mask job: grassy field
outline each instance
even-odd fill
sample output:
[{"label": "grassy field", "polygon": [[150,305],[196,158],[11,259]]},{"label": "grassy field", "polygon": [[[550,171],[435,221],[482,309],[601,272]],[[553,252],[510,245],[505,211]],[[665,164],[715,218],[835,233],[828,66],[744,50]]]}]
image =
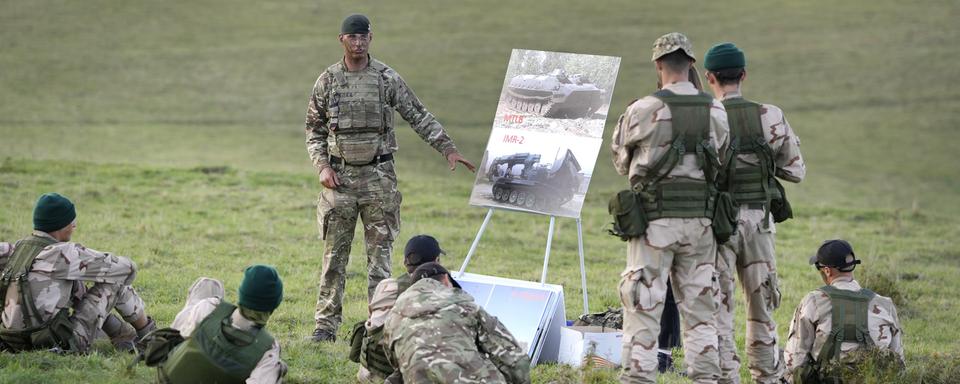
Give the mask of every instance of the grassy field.
[{"label": "grassy field", "polygon": [[[676,29],[689,35],[699,56],[714,42],[734,41],[747,52],[749,73],[746,96],[781,106],[801,138],[809,176],[802,184],[787,186],[797,217],[778,227],[777,253],[785,304],[776,314],[782,337],[799,298],[821,282],[805,261],[824,238],[850,239],[862,259],[866,285],[899,295],[909,369],[933,371],[960,354],[957,298],[960,294],[960,168],[951,148],[960,139],[959,30],[960,4],[951,1],[753,2],[672,2],[657,5],[627,1],[533,3],[462,1],[365,2],[361,4],[290,1],[170,1],[160,2],[0,0],[0,241],[14,241],[29,231],[32,205],[39,193],[57,190],[77,202],[80,222],[75,239],[91,247],[132,257],[141,266],[136,286],[160,324],[168,324],[182,305],[188,284],[201,275],[221,278],[233,300],[243,267],[252,263],[276,264],[285,280],[285,300],[270,323],[290,366],[289,383],[350,383],[357,366],[347,361],[345,343],[317,346],[302,340],[310,333],[322,247],[316,231],[314,204],[320,187],[304,149],[302,127],[307,96],[318,73],[340,57],[336,37],[342,16],[357,11],[371,15],[375,32],[372,53],[398,70],[448,129],[465,155],[478,161],[486,143],[511,48],[524,48],[622,56],[623,60],[608,127],[629,101],[652,91],[655,79],[648,52],[654,38]],[[458,267],[486,211],[466,204],[474,177],[461,169],[451,175],[442,159],[401,122],[398,170],[404,199],[401,243],[416,233],[433,233],[449,252],[443,263]],[[609,152],[603,149],[582,211],[592,312],[619,305],[615,287],[624,262],[624,243],[604,234],[607,197],[626,184],[611,168]],[[39,353],[0,356],[0,383],[80,382],[136,383],[150,380],[154,373],[145,367],[127,368],[130,358],[103,347],[87,357],[62,357]],[[498,211],[469,271],[528,280],[539,280],[547,217]],[[575,223],[560,218],[548,280],[566,286],[568,317],[581,312]],[[348,325],[365,317],[365,265],[358,240],[349,269],[344,318]],[[533,382],[609,382],[616,373],[602,370],[579,372],[558,365],[536,367]],[[685,382],[671,375],[664,383]],[[742,310],[738,319],[742,345]]]}]

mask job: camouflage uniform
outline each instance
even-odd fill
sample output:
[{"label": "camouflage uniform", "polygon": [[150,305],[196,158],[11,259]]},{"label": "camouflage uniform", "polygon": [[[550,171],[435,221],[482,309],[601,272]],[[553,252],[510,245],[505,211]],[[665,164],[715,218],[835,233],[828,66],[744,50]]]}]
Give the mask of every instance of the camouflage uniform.
[{"label": "camouflage uniform", "polygon": [[[624,309],[623,370],[621,374],[621,382],[655,383],[658,365],[657,353],[658,337],[667,286],[666,281],[670,276],[679,309],[683,316],[683,342],[689,377],[697,383],[713,383],[719,378],[717,332],[714,317],[717,306],[715,299],[716,286],[714,277],[717,249],[709,218],[668,218],[651,220],[644,236],[629,240],[627,250],[627,264],[619,284],[619,292]],[[615,169],[622,175],[628,175],[630,184],[634,185],[646,176],[647,170],[670,149],[672,134],[671,112],[667,105],[657,97],[647,96],[632,103],[621,117],[613,133],[612,146]],[[727,115],[722,104],[714,99],[710,109],[710,141],[722,154],[726,148],[728,137]],[[664,183],[685,180],[706,180],[693,154],[689,154],[664,177]],[[700,92],[689,82],[676,82],[662,87],[678,95],[695,95]]]},{"label": "camouflage uniform", "polygon": [[[79,351],[87,351],[112,309],[116,310],[126,322],[131,323],[145,317],[144,304],[131,285],[136,275],[136,266],[130,259],[89,249],[75,242],[58,242],[43,249],[36,258],[28,277],[30,290],[35,296],[34,301],[41,318],[46,321],[64,308],[73,308],[70,319],[74,326],[73,330]],[[7,329],[24,329],[38,324],[26,324],[17,285],[9,285],[4,302],[2,322]],[[4,269],[15,249],[15,244],[0,243],[0,269]],[[56,240],[43,231],[34,231],[33,236]]]},{"label": "camouflage uniform", "polygon": [[478,306],[470,295],[457,288],[448,288],[436,280],[425,278],[417,282],[400,295],[384,326],[384,347],[391,362],[401,373],[405,383],[529,383],[530,360],[505,327],[495,318]]},{"label": "camouflage uniform", "polygon": [[[819,290],[815,290],[806,295],[797,308],[791,323],[784,354],[786,369],[784,378],[793,383],[795,371],[807,362],[808,356],[818,360],[820,352],[827,340],[832,328],[832,304],[827,294]],[[867,322],[870,336],[877,348],[894,352],[902,364],[904,357],[902,338],[902,328],[895,306],[890,298],[877,295],[868,303]],[[848,276],[839,276],[830,284],[837,289],[851,291],[858,291],[862,288],[857,281]],[[840,349],[840,358],[860,347],[857,343],[844,342]]]},{"label": "camouflage uniform", "polygon": [[398,148],[393,125],[394,110],[410,124],[420,137],[445,156],[456,152],[456,147],[439,123],[414,94],[398,73],[381,62],[370,58],[367,68],[353,72],[348,71],[343,61],[333,64],[320,75],[313,89],[306,114],[306,141],[308,154],[319,172],[331,166],[342,184],[336,189],[323,188],[318,201],[318,221],[321,238],[326,240],[315,319],[318,328],[335,333],[341,321],[345,274],[358,215],[363,222],[368,270],[368,300],[379,282],[390,275],[390,261],[393,241],[400,228],[400,208],[402,197],[398,190],[393,161],[386,161]]},{"label": "camouflage uniform", "polygon": [[[752,376],[757,383],[776,383],[782,373],[783,366],[778,357],[777,326],[771,314],[780,304],[780,294],[776,269],[774,240],[776,230],[771,216],[766,216],[763,206],[759,204],[740,204],[738,229],[729,241],[719,246],[719,257],[717,264],[720,287],[720,306],[717,322],[723,383],[739,383],[740,360],[736,352],[734,333],[735,289],[734,274],[738,275],[745,294],[747,306],[746,333],[746,350]],[[801,182],[805,175],[805,166],[800,151],[800,141],[787,122],[782,111],[774,105],[761,104],[760,116],[764,138],[772,151],[776,168],[776,176],[789,182]],[[758,159],[756,154],[739,154],[737,160],[738,167],[758,166]],[[724,100],[743,97],[738,93],[729,92],[722,96]],[[765,216],[769,222],[764,223]]]}]

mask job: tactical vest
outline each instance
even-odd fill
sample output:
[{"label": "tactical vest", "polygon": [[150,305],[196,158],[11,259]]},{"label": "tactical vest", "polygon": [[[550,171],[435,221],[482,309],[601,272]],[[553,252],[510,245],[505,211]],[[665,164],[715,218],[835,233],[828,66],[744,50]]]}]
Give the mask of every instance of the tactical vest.
[{"label": "tactical vest", "polygon": [[868,305],[876,294],[868,289],[857,291],[842,290],[828,285],[818,289],[822,292],[827,294],[831,302],[832,307],[831,318],[831,329],[816,361],[808,354],[806,362],[798,368],[794,374],[794,384],[842,384],[840,373],[829,363],[840,358],[841,347],[843,342],[851,342],[859,344],[861,348],[875,345],[869,333],[868,322]]},{"label": "tactical vest", "polygon": [[[727,112],[731,135],[729,151],[729,161],[725,163],[726,177],[721,182],[721,189],[729,190],[737,204],[762,206],[764,210],[764,226],[768,225],[772,201],[783,201],[784,197],[775,178],[776,168],[773,151],[763,135],[760,108],[760,104],[741,98],[733,98],[722,101]],[[754,154],[758,159],[759,164],[738,167],[738,154]]]},{"label": "tactical vest", "polygon": [[69,317],[69,309],[64,308],[49,319],[44,321],[35,304],[35,298],[31,291],[28,279],[28,275],[31,270],[37,256],[47,247],[56,243],[54,239],[33,235],[17,242],[16,248],[7,265],[0,276],[0,300],[6,301],[8,289],[12,284],[16,284],[19,295],[21,310],[27,328],[15,330],[9,329],[4,325],[0,324],[0,341],[14,351],[24,351],[57,347],[66,350],[78,350],[73,331],[73,324]]},{"label": "tactical vest", "polygon": [[[672,134],[670,147],[648,170],[645,178],[633,186],[634,191],[641,196],[641,201],[647,220],[672,217],[679,218],[713,217],[716,195],[714,184],[717,170],[720,165],[716,149],[711,142],[709,135],[710,121],[710,109],[714,98],[701,92],[697,95],[677,95],[667,90],[660,90],[652,95],[667,104],[672,116]],[[689,181],[666,183],[660,183],[676,165],[683,163],[684,154],[695,154],[697,163],[704,173],[706,181]]]},{"label": "tactical vest", "polygon": [[273,345],[274,339],[264,328],[254,332],[240,330],[230,325],[230,318],[236,306],[222,301],[211,314],[204,318],[191,336],[172,351],[167,359],[159,368],[160,382],[177,384],[186,383],[244,383],[264,355]]},{"label": "tactical vest", "polygon": [[330,155],[338,157],[348,164],[362,165],[371,163],[377,156],[382,154],[386,134],[392,129],[393,107],[389,104],[386,92],[388,78],[385,74],[389,67],[371,58],[368,68],[358,71],[346,71],[343,64],[335,65],[328,70],[332,78],[327,97],[327,112],[330,146],[328,146]]}]

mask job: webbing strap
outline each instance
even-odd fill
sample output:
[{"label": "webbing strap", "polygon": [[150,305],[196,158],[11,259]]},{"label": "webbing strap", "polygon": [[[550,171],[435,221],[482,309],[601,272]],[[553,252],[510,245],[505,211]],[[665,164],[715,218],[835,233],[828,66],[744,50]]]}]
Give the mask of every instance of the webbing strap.
[{"label": "webbing strap", "polygon": [[[772,186],[770,178],[775,177],[774,154],[763,135],[760,108],[760,104],[741,98],[731,98],[723,101],[727,114],[731,132],[731,155],[727,164],[727,181],[729,189],[738,204],[752,203],[764,203],[764,228],[769,227],[770,204],[771,200],[782,198],[778,190]],[[760,165],[740,168],[737,167],[737,154],[756,154]],[[745,173],[742,177],[737,175]]]},{"label": "webbing strap", "polygon": [[863,346],[874,346],[873,341],[869,334],[868,321],[868,309],[869,303],[876,294],[868,289],[857,291],[842,290],[831,286],[825,286],[819,289],[828,295],[831,301],[832,308],[831,312],[832,328],[827,340],[818,356],[818,360],[822,362],[837,358],[839,358],[842,342],[853,342]]},{"label": "webbing strap", "polygon": [[54,239],[32,235],[16,243],[14,253],[0,276],[0,300],[5,300],[9,285],[16,281],[18,285],[22,308],[25,315],[25,324],[29,327],[40,324],[44,322],[39,312],[36,308],[27,277],[37,256],[48,246],[58,242]]},{"label": "webbing strap", "polygon": [[634,188],[642,191],[653,190],[658,183],[669,174],[676,165],[682,163],[684,155],[690,152],[697,154],[698,166],[703,169],[708,182],[713,183],[715,176],[713,171],[719,164],[716,152],[709,140],[710,114],[710,107],[713,101],[712,97],[702,92],[697,95],[677,95],[668,90],[660,90],[652,95],[665,103],[671,112],[671,123],[672,135],[670,148],[648,169],[646,177]]}]

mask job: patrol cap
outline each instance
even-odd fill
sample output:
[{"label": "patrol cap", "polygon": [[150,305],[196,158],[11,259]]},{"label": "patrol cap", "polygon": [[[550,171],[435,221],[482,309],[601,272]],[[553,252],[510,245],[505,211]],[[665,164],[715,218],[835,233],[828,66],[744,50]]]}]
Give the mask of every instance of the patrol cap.
[{"label": "patrol cap", "polygon": [[429,262],[419,266],[411,275],[414,282],[418,281],[425,278],[432,278],[437,276],[446,275],[455,289],[462,287],[453,279],[448,270],[438,263],[434,262]]},{"label": "patrol cap", "polygon": [[654,42],[653,53],[651,61],[655,61],[663,56],[681,49],[689,58],[695,62],[696,60],[690,40],[684,35],[678,32],[671,32],[660,37]]},{"label": "patrol cap", "polygon": [[351,14],[344,19],[341,26],[341,34],[365,34],[371,32],[370,21],[364,14]]},{"label": "patrol cap", "polygon": [[[839,269],[842,272],[848,272],[853,271],[856,265],[861,264],[861,260],[857,260],[852,247],[847,241],[838,239],[836,240],[827,240],[821,245],[816,254],[809,259],[809,263],[818,269],[824,267],[831,267]],[[846,261],[849,255],[853,260]]]},{"label": "patrol cap", "polygon": [[440,247],[438,242],[434,237],[427,235],[416,235],[407,242],[404,252],[404,264],[407,266],[417,266],[429,262],[435,262],[440,255],[445,253]]}]

